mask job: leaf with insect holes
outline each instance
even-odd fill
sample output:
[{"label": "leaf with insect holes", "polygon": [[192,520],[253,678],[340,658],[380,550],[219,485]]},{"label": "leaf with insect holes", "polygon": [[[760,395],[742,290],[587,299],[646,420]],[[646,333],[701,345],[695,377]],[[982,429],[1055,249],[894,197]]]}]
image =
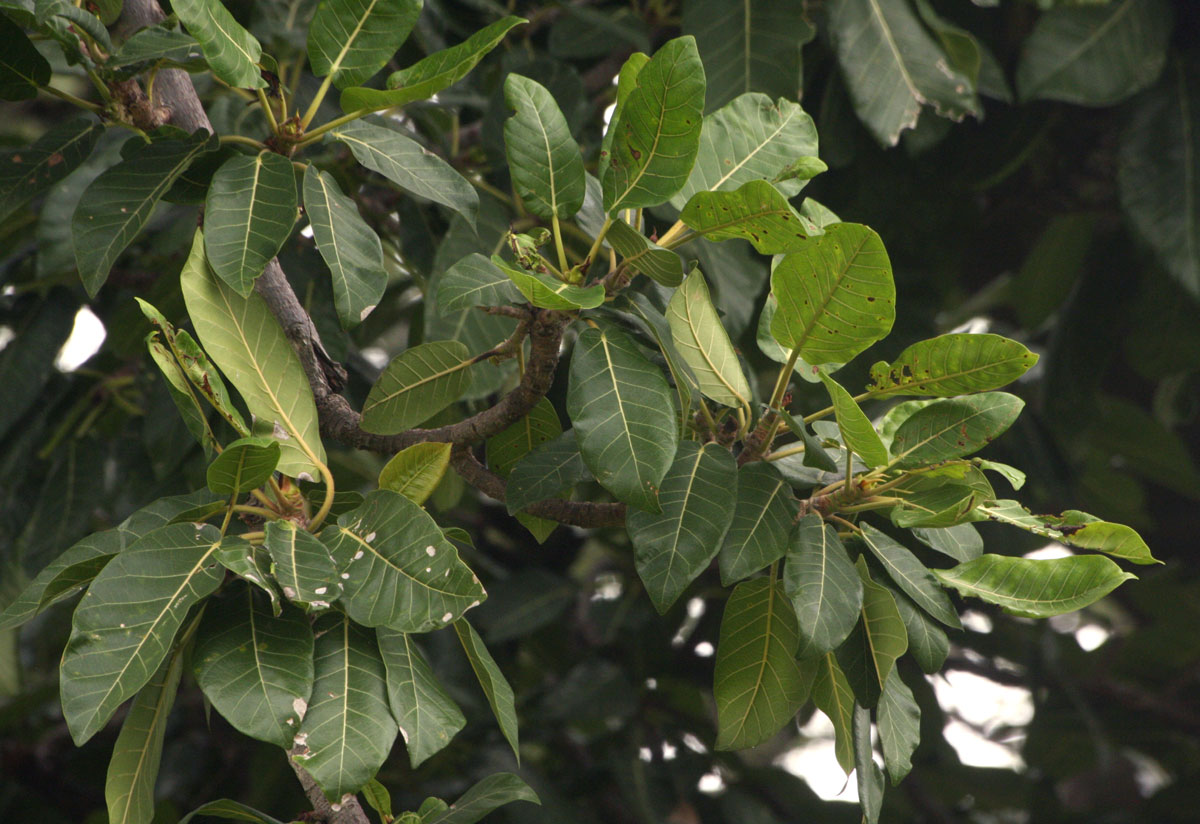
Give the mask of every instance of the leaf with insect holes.
[{"label": "leaf with insect holes", "polygon": [[740,239],[748,240],[759,253],[771,255],[805,250],[809,238],[823,233],[821,227],[799,214],[772,184],[763,180],[749,180],[735,191],[698,192],[689,199],[680,215],[680,220],[697,233],[713,241]]}]

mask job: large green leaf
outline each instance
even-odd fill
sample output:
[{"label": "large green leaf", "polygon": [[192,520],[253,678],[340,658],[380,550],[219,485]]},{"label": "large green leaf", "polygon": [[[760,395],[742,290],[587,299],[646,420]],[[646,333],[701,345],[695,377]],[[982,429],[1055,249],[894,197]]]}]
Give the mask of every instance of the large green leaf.
[{"label": "large green leaf", "polygon": [[1191,56],[1173,60],[1161,84],[1133,100],[1131,118],[1121,140],[1118,158],[1118,182],[1122,208],[1135,229],[1151,246],[1168,272],[1196,298],[1200,298],[1200,78],[1200,60]]},{"label": "large green leaf", "polygon": [[30,199],[56,184],[77,168],[88,158],[105,128],[90,118],[78,117],[59,124],[48,130],[31,146],[9,150],[0,155],[0,220],[5,218]]},{"label": "large green leaf", "polygon": [[360,506],[339,516],[337,526],[328,527],[321,535],[342,572],[344,591],[341,600],[352,619],[370,627],[385,626],[404,632],[424,632],[447,625],[487,597],[482,586],[429,515],[421,507],[402,495],[382,488],[368,494]]},{"label": "large green leaf", "polygon": [[1170,5],[1162,0],[1114,0],[1110,3],[1052,8],[1043,14],[1026,40],[1016,74],[1017,89],[1021,100],[1050,99],[1083,105],[1104,106],[1115,104],[1156,81],[1166,62],[1166,51],[1172,28]]},{"label": "large green leaf", "polygon": [[707,109],[712,110],[741,95],[750,92],[764,92],[787,99],[799,99],[802,87],[801,47],[816,35],[804,0],[689,0],[683,7],[683,32],[694,35],[707,73]]},{"label": "large green leaf", "polygon": [[431,54],[409,67],[395,72],[388,77],[386,90],[363,88],[345,88],[341,94],[340,105],[345,112],[401,106],[411,102],[427,99],[465,77],[487,53],[494,49],[512,28],[528,21],[519,17],[507,16],[476,32],[460,44]]},{"label": "large green leaf", "polygon": [[878,362],[871,369],[871,381],[867,389],[875,396],[907,395],[929,395],[943,397],[997,389],[1013,382],[1038,362],[1038,356],[1016,341],[992,334],[946,334],[910,345],[891,363]]},{"label": "large green leaf", "polygon": [[784,587],[796,613],[801,641],[799,654],[803,659],[831,651],[844,641],[856,624],[862,607],[863,585],[833,527],[825,524],[818,514],[810,514],[801,519],[792,538],[784,570]]},{"label": "large green leaf", "polygon": [[329,131],[329,139],[339,140],[346,144],[360,164],[378,173],[410,193],[444,205],[459,213],[474,226],[479,209],[479,200],[473,186],[447,163],[412,139],[386,126],[363,120],[356,120]]},{"label": "large green leaf", "polygon": [[718,556],[722,583],[728,586],[747,577],[780,559],[788,550],[789,533],[798,508],[790,487],[777,470],[768,463],[759,461],[746,464],[738,469],[737,492],[733,518]]},{"label": "large green leaf", "polygon": [[312,72],[319,77],[330,75],[335,86],[340,89],[360,84],[383,68],[404,42],[416,21],[422,8],[422,0],[324,0],[318,5],[308,29],[307,52]]},{"label": "large green leaf", "polygon": [[744,749],[763,743],[785,726],[797,712],[808,696],[810,684],[797,664],[795,655],[799,640],[795,614],[773,576],[744,582],[735,587],[727,602],[722,620],[716,658],[714,682],[718,732],[715,748],[719,750]]},{"label": "large green leaf", "polygon": [[695,268],[668,302],[667,315],[672,339],[682,359],[688,364],[697,380],[701,392],[707,397],[726,406],[749,408],[751,392],[732,343],[711,300],[708,287],[700,270]]},{"label": "large green leaf", "polygon": [[363,407],[362,428],[369,432],[391,434],[409,429],[426,420],[461,397],[472,379],[469,370],[473,360],[465,345],[457,341],[435,341],[408,349],[392,360],[372,388]]},{"label": "large green leaf", "polygon": [[[591,232],[597,234],[599,225],[603,223],[606,210],[603,205],[606,188],[602,182],[606,174],[606,163],[611,167],[612,148],[617,134],[616,126],[631,94],[637,87],[637,77],[650,59],[647,55],[641,52],[635,52],[626,59],[617,76],[617,92],[613,110],[610,116],[608,125],[601,139],[600,166],[597,170],[598,175],[597,186],[599,196],[596,211],[601,217],[597,229]],[[589,212],[585,200],[585,208],[581,210],[580,220],[582,225],[587,228],[583,213]]]},{"label": "large green leaf", "polygon": [[120,704],[137,692],[152,676],[168,652],[188,610],[218,587],[224,572],[214,557],[221,537],[212,525],[176,524],[151,531],[107,564],[94,580],[74,614],[72,630],[60,667],[60,685],[64,717],[73,738],[80,745],[102,728]]},{"label": "large green leaf", "polygon": [[909,642],[908,652],[924,673],[935,674],[941,670],[949,654],[950,644],[947,634],[926,612],[918,607],[905,595],[893,586],[888,586],[906,629]]},{"label": "large green leaf", "polygon": [[[553,440],[562,434],[562,427],[553,405],[548,399],[542,398],[528,414],[487,441],[487,459],[489,468],[502,478],[508,478],[513,468],[530,452],[542,444]],[[519,512],[517,517],[534,535],[541,544],[556,527],[558,523]]]},{"label": "large green leaf", "polygon": [[590,476],[581,454],[575,432],[569,430],[558,437],[536,447],[518,461],[510,471],[506,491],[506,505],[510,514],[515,513],[531,504],[551,497]]},{"label": "large green leaf", "polygon": [[1069,509],[1060,515],[1033,515],[1015,500],[997,500],[980,505],[977,510],[979,515],[988,519],[1020,528],[1040,536],[1081,548],[1103,552],[1112,556],[1140,564],[1159,563],[1138,533],[1128,526],[1102,521],[1084,512]]},{"label": "large green leaf", "polygon": [[[811,117],[788,95],[775,102],[767,95],[755,92],[741,94],[719,110],[704,118],[699,150],[695,165],[683,189],[671,199],[672,206],[681,209],[695,193],[703,191],[732,191],[752,180],[773,181],[786,168],[801,157],[816,157],[818,144],[816,129]],[[804,186],[804,181],[793,179],[778,182],[776,186],[783,195],[791,198]]]},{"label": "large green leaf", "polygon": [[90,582],[122,547],[122,539],[117,529],[110,529],[87,536],[68,549],[42,569],[0,613],[0,632],[24,624],[46,608],[74,594],[84,585]]},{"label": "large green leaf", "polygon": [[586,329],[578,338],[571,358],[567,407],[584,462],[598,482],[620,499],[642,510],[659,511],[658,488],[674,457],[677,443],[676,421],[669,388],[660,370],[644,357],[630,338],[616,329]]},{"label": "large green leaf", "polygon": [[344,794],[356,792],[374,776],[389,754],[397,733],[397,727],[388,706],[385,668],[373,634],[342,615],[332,613],[321,617],[313,627],[315,639],[312,699],[295,740],[295,761],[311,773],[330,801],[339,802]]},{"label": "large green leaf", "polygon": [[746,239],[762,254],[779,254],[802,251],[807,247],[809,236],[822,234],[821,228],[798,213],[772,184],[764,180],[750,180],[734,191],[698,192],[689,199],[680,216],[681,220],[698,234],[714,241]]},{"label": "large green leaf", "polygon": [[465,653],[503,734],[519,764],[520,758],[518,728],[513,690],[475,629],[464,618],[454,622],[454,627]]},{"label": "large green leaf", "polygon": [[94,296],[104,282],[117,258],[148,222],[158,202],[184,170],[199,156],[217,148],[217,138],[198,135],[189,140],[161,140],[139,146],[131,156],[101,173],[85,190],[72,217],[72,241],[80,277],[89,294]]},{"label": "large green leaf", "polygon": [[605,301],[605,289],[602,284],[596,283],[589,286],[579,286],[562,281],[551,275],[536,271],[531,271],[510,265],[497,255],[492,255],[492,263],[501,269],[509,278],[528,302],[537,307],[569,312],[584,308],[589,309],[599,307]]},{"label": "large green leaf", "polygon": [[447,809],[427,819],[423,819],[423,824],[474,824],[500,806],[516,801],[526,801],[537,804],[541,803],[537,795],[522,779],[511,773],[497,773],[491,775],[474,785]]},{"label": "large green leaf", "polygon": [[183,671],[184,652],[180,648],[163,662],[150,680],[140,691],[131,704],[114,747],[106,778],[105,793],[110,824],[141,824],[152,821],[154,816],[155,786],[161,759],[167,721]]},{"label": "large green leaf", "polygon": [[978,557],[983,553],[983,542],[974,526],[967,523],[945,528],[918,528],[912,530],[912,534],[924,544],[959,562],[965,562]]},{"label": "large green leaf", "polygon": [[480,306],[493,306],[522,302],[522,295],[506,272],[481,253],[472,253],[455,263],[438,278],[436,299],[438,310],[443,313]]},{"label": "large green leaf", "polygon": [[382,247],[378,235],[362,218],[353,199],[343,195],[332,175],[320,171],[314,166],[309,166],[304,177],[303,188],[304,204],[318,250],[331,272],[335,305],[343,328],[351,328],[366,318],[378,303],[387,285],[387,275],[384,267]]},{"label": "large green leaf", "polygon": [[852,730],[855,701],[854,694],[834,655],[831,651],[813,661],[801,663],[816,670],[811,692],[813,702],[831,721],[835,729],[835,758],[848,776],[854,768],[855,764]]},{"label": "large green leaf", "polygon": [[934,570],[939,579],[965,596],[974,597],[1000,606],[1007,612],[1024,617],[1043,618],[1075,611],[1094,603],[1125,581],[1137,577],[1121,570],[1111,559],[1097,555],[1084,555],[1050,559],[1031,559],[985,554],[976,559],[948,570]]},{"label": "large green leaf", "polygon": [[691,171],[699,146],[705,86],[704,73],[694,38],[687,36],[667,41],[637,74],[635,86],[609,126],[614,135],[610,155],[601,154],[604,209],[610,216],[619,210],[657,205],[668,200],[684,186]]},{"label": "large green leaf", "polygon": [[207,611],[196,640],[194,666],[197,682],[213,705],[239,732],[288,749],[304,718],[313,687],[313,632],[307,620],[296,609],[286,609],[277,618],[261,598],[256,599],[252,588],[244,587]]},{"label": "large green leaf", "polygon": [[0,39],[6,46],[0,54],[0,100],[15,101],[28,100],[37,96],[39,86],[49,85],[52,73],[50,63],[44,58],[21,28],[0,12]]},{"label": "large green leaf", "polygon": [[379,488],[386,489],[400,494],[419,505],[423,504],[441,481],[449,465],[451,443],[424,442],[415,444],[395,454],[381,470],[379,477]]},{"label": "large green leaf", "polygon": [[961,623],[950,599],[929,570],[913,553],[884,533],[869,524],[862,524],[861,537],[898,587],[916,603],[931,615],[952,628],[961,628]]},{"label": "large green leaf", "polygon": [[923,105],[929,105],[940,115],[960,121],[967,114],[979,115],[982,111],[971,79],[951,66],[947,56],[923,26],[907,0],[847,0],[834,4],[829,11],[828,29],[857,115],[881,144],[888,146],[897,145],[902,131],[916,127]]},{"label": "large green leaf", "polygon": [[614,220],[605,238],[623,259],[623,263],[634,273],[641,272],[663,286],[674,287],[679,285],[683,277],[683,263],[677,253],[659,246],[622,220]]},{"label": "large green leaf", "polygon": [[820,377],[830,395],[835,412],[837,423],[845,446],[860,457],[869,468],[888,464],[888,452],[869,418],[867,418],[849,392],[828,375],[821,373]]},{"label": "large green leaf", "polygon": [[920,709],[911,691],[901,678],[898,669],[893,669],[884,686],[876,712],[880,742],[888,775],[894,787],[912,770],[911,757],[920,739]]},{"label": "large green leaf", "polygon": [[407,748],[411,765],[414,769],[428,758],[448,745],[455,734],[465,726],[466,720],[458,706],[446,692],[413,639],[410,635],[381,627],[376,630],[379,648],[387,671],[387,690],[391,709]]},{"label": "large green leaf", "polygon": [[892,441],[891,450],[901,466],[913,466],[958,458],[978,451],[1008,429],[1024,407],[1024,401],[1013,395],[1001,392],[989,392],[936,402],[918,410],[898,427]]},{"label": "large green leaf", "polygon": [[313,535],[287,520],[277,520],[266,524],[264,546],[270,555],[272,563],[271,571],[287,599],[313,611],[327,608],[341,594],[341,581],[336,567],[327,547]]},{"label": "large green leaf", "polygon": [[219,0],[173,0],[171,8],[189,32],[200,44],[206,60],[214,75],[234,88],[261,88],[267,85],[260,72],[261,45],[258,40],[236,21],[233,16]]},{"label": "large green leaf", "polygon": [[864,560],[861,555],[855,566],[863,583],[863,598],[861,618],[837,653],[838,660],[854,692],[859,704],[872,708],[876,706],[882,690],[897,660],[908,648],[907,632],[894,598],[888,590],[871,579]]},{"label": "large green leaf", "polygon": [[505,102],[515,113],[504,124],[504,140],[513,184],[526,209],[544,219],[572,217],[582,205],[585,192],[585,177],[582,157],[565,118],[549,91],[535,80],[513,73],[506,78],[504,86]]},{"label": "large green leaf", "polygon": [[662,510],[659,514],[630,509],[625,523],[634,549],[635,565],[646,590],[659,613],[665,613],[693,580],[705,570],[719,551],[734,514],[738,473],[735,460],[727,448],[713,442],[702,446],[693,440],[679,443],[672,465],[662,480],[659,500]]},{"label": "large green leaf", "polygon": [[776,266],[771,276],[772,291],[778,302],[778,308],[771,321],[771,334],[788,350],[799,349],[799,355],[810,364],[844,363],[890,332],[895,315],[895,289],[888,255],[878,235],[867,227],[843,222],[829,226],[823,235],[809,240],[804,251],[788,255]]},{"label": "large green leaf", "polygon": [[278,252],[289,237],[297,216],[298,203],[295,174],[290,160],[274,152],[263,152],[254,156],[236,156],[223,163],[213,176],[206,198],[204,221],[205,250],[212,270],[227,284],[243,296],[248,295],[267,264]]},{"label": "large green leaf", "polygon": [[210,465],[207,472],[207,486],[215,493],[226,495],[247,492],[266,483],[272,476],[280,456],[279,441],[271,438],[252,437],[237,440],[228,444],[225,449]]},{"label": "large green leaf", "polygon": [[324,463],[325,453],[320,438],[315,403],[301,364],[285,334],[263,299],[256,294],[243,297],[214,276],[205,259],[203,233],[198,230],[180,278],[180,283],[190,318],[205,349],[241,394],[255,422],[254,433],[273,436],[280,441],[281,455],[277,469],[286,475],[317,480],[317,461]]}]

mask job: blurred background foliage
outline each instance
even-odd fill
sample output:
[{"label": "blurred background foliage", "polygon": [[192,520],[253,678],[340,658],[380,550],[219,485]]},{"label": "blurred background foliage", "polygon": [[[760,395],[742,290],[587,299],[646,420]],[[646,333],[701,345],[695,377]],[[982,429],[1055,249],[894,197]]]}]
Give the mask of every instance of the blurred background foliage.
[{"label": "blurred background foliage", "polygon": [[[403,123],[429,147],[503,196],[510,191],[502,140],[502,78],[517,70],[550,88],[593,165],[622,60],[681,33],[696,35],[707,68],[710,111],[747,89],[800,100],[818,124],[822,157],[831,167],[805,190],[844,219],[868,224],[882,235],[894,263],[899,305],[896,334],[845,370],[843,384],[865,383],[868,365],[937,332],[990,330],[1018,339],[1041,354],[1040,364],[1015,387],[1028,411],[992,455],[1030,473],[1024,500],[1038,512],[1077,508],[1136,527],[1165,564],[1080,615],[1033,624],[982,608],[956,638],[948,669],[1027,691],[1034,712],[1027,724],[981,721],[937,702],[932,685],[918,678],[923,734],[913,774],[885,800],[884,820],[947,822],[1194,822],[1200,796],[1200,556],[1196,548],[1200,388],[1200,4],[1187,0],[647,0],[578,2],[430,0],[393,69],[456,42],[508,12],[531,20],[460,84],[404,111]],[[558,529],[539,547],[504,510],[447,479],[433,499],[443,524],[465,526],[477,540],[467,559],[491,593],[477,620],[517,694],[523,737],[521,772],[545,803],[496,812],[496,822],[857,822],[858,807],[823,801],[781,761],[806,740],[791,730],[750,753],[713,753],[712,654],[720,609],[698,597],[659,619],[638,587],[623,532]],[[134,293],[181,316],[177,274],[196,220],[196,204],[163,205],[88,308],[108,332],[101,349],[78,369],[58,355],[85,300],[69,245],[69,219],[84,186],[116,158],[123,135],[109,134],[94,155],[33,208],[0,203],[0,606],[48,560],[87,532],[116,523],[141,503],[202,484],[204,462],[145,357]],[[502,198],[483,196],[478,234],[434,205],[406,197],[344,158],[340,174],[388,250],[390,284],[384,302],[353,334],[340,331],[312,241],[297,233],[280,257],[334,356],[347,362],[358,401],[386,358],[424,337],[429,324],[454,324],[453,337],[493,340],[480,313],[446,320],[422,298],[449,264],[472,251],[490,252],[516,216]],[[58,713],[56,659],[70,626],[61,609],[18,632],[0,633],[0,815],[11,821],[102,822],[104,771],[116,724],[77,751]],[[169,729],[160,785],[162,822],[220,794],[271,810],[302,810],[304,797],[277,751],[239,736],[185,688]],[[471,721],[453,745],[414,772],[394,756],[379,775],[401,810],[432,794],[452,798],[475,779],[513,765],[451,637],[429,636],[429,656]],[[727,324],[752,367],[769,370],[753,339],[770,263],[739,241],[697,249]],[[315,0],[226,3],[281,61],[297,55]],[[0,143],[23,147],[68,114],[60,100],[4,104]],[[962,722],[1019,754],[1019,770],[967,766],[942,733]],[[265,137],[261,112],[224,88],[200,89],[216,129]],[[332,451],[338,476],[371,486],[382,461],[362,453]],[[1035,538],[985,530],[990,550],[1019,555],[1040,548]],[[86,95],[87,82],[57,55],[55,84]],[[481,405],[501,384],[478,380],[470,395]],[[817,388],[798,402],[825,405]]]}]

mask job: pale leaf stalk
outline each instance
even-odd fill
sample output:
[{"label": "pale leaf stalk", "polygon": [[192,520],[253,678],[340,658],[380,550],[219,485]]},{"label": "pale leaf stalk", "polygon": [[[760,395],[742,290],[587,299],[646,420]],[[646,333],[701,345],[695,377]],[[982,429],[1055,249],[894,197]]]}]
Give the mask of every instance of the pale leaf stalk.
[{"label": "pale leaf stalk", "polygon": [[560,269],[563,273],[567,272],[569,268],[562,237],[559,219],[556,213],[551,218],[552,231]]},{"label": "pale leaf stalk", "polygon": [[592,245],[584,261],[590,266],[591,261],[594,261],[600,250],[604,239],[614,220],[609,215],[605,220],[596,236]]},{"label": "pale leaf stalk", "polygon": [[272,134],[278,134],[279,128],[272,106],[263,89],[256,89],[257,97],[270,127]]}]

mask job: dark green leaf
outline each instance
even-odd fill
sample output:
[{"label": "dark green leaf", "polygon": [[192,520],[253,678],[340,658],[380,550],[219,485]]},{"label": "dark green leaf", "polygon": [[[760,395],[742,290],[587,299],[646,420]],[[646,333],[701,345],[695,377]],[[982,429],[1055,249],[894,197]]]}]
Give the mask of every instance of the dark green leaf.
[{"label": "dark green leaf", "polygon": [[906,629],[909,641],[909,652],[923,672],[927,674],[935,674],[941,670],[949,654],[950,644],[946,632],[924,611],[919,608],[905,595],[892,586],[888,586]]},{"label": "dark green leaf", "polygon": [[811,514],[801,519],[792,538],[784,571],[784,587],[798,618],[801,658],[809,658],[831,651],[843,642],[858,620],[862,607],[863,585],[833,527],[823,523],[819,515]]},{"label": "dark green leaf", "polygon": [[497,773],[489,776],[476,784],[447,809],[438,814],[422,819],[425,824],[474,824],[491,812],[501,806],[515,801],[526,801],[537,804],[541,803],[536,793],[517,776],[510,773]]},{"label": "dark green leaf", "polygon": [[77,168],[88,158],[104,128],[91,118],[79,117],[64,122],[45,132],[32,146],[8,151],[0,158],[0,220],[5,218],[30,199],[56,184]]},{"label": "dark green leaf", "polygon": [[14,326],[15,337],[0,351],[0,381],[6,387],[5,401],[0,407],[0,438],[4,437],[14,425],[26,419],[51,375],[56,373],[54,366],[56,355],[71,334],[78,309],[77,302],[67,291],[55,291]]},{"label": "dark green leaf", "polygon": [[892,785],[896,786],[912,769],[911,757],[920,740],[920,710],[911,691],[901,678],[898,669],[893,669],[883,689],[876,713],[880,741],[888,774]]},{"label": "dark green leaf", "polygon": [[35,47],[26,34],[4,14],[0,13],[0,42],[5,43],[5,49],[0,54],[0,100],[17,101],[33,99],[38,93],[38,87],[49,84],[51,77],[51,66]]},{"label": "dark green leaf", "polygon": [[580,451],[575,432],[569,430],[558,437],[533,449],[512,467],[508,480],[506,494],[506,503],[509,513],[515,513],[531,504],[553,496],[590,476]]},{"label": "dark green leaf", "polygon": [[414,769],[428,758],[448,745],[455,734],[465,726],[465,718],[457,705],[444,689],[411,636],[381,626],[376,630],[379,647],[387,672],[387,689],[391,709],[407,748],[411,765]]},{"label": "dark green leaf", "polygon": [[880,362],[871,368],[871,382],[867,388],[874,396],[907,395],[931,395],[943,397],[997,389],[1013,382],[1037,363],[1038,357],[1018,342],[993,334],[948,334],[913,344],[905,349],[891,364]]},{"label": "dark green leaf", "polygon": [[[562,427],[552,403],[543,397],[527,415],[487,441],[487,455],[488,467],[502,478],[508,478],[514,466],[531,451],[542,444],[553,440],[562,434]],[[541,544],[556,527],[557,523],[520,512],[517,517],[534,535]]]},{"label": "dark green leaf", "polygon": [[269,438],[250,437],[237,440],[228,444],[225,449],[210,465],[207,472],[207,485],[213,492],[226,495],[247,492],[264,484],[272,477],[280,456],[279,441]]},{"label": "dark green leaf", "polygon": [[917,411],[899,426],[892,441],[891,450],[899,466],[913,466],[954,459],[978,451],[1008,429],[1024,407],[1024,401],[1013,395],[1001,392],[989,392],[936,402]]},{"label": "dark green leaf", "polygon": [[379,434],[391,434],[407,430],[426,420],[462,396],[471,380],[469,368],[474,362],[465,345],[457,341],[435,341],[408,349],[392,360],[372,388],[363,407],[362,429]]},{"label": "dark green leaf", "polygon": [[216,76],[234,88],[262,88],[267,85],[260,72],[261,45],[258,40],[239,24],[219,0],[173,0],[171,8],[189,32],[200,44],[208,64]]},{"label": "dark green leaf", "polygon": [[973,525],[966,523],[950,527],[940,528],[918,528],[912,530],[912,534],[924,544],[959,562],[970,561],[983,553],[983,541]]},{"label": "dark green leaf", "polygon": [[83,586],[89,583],[122,548],[122,539],[117,528],[89,535],[78,542],[45,567],[0,613],[0,631],[22,625],[50,606],[74,594]]},{"label": "dark green leaf", "polygon": [[868,524],[863,524],[861,535],[863,541],[883,566],[891,578],[903,592],[928,613],[943,623],[953,628],[962,628],[957,613],[946,594],[932,574],[914,554],[884,533]]},{"label": "dark green leaf", "polygon": [[995,499],[995,493],[983,472],[972,464],[952,461],[912,476],[905,481],[902,492],[897,490],[902,502],[889,512],[892,522],[901,528],[922,527],[951,527],[980,517],[975,511],[978,504]]},{"label": "dark green leaf", "polygon": [[287,520],[276,520],[266,524],[264,545],[272,560],[272,573],[287,599],[312,611],[327,608],[341,594],[341,584],[335,564],[325,545],[313,535]]},{"label": "dark green leaf", "polygon": [[798,508],[789,486],[776,469],[767,463],[759,461],[747,464],[738,469],[737,494],[733,518],[718,557],[722,583],[728,586],[747,577],[780,559],[788,551],[789,535]]},{"label": "dark green leaf", "polygon": [[854,694],[834,655],[832,651],[814,660],[802,662],[802,666],[816,669],[811,692],[814,705],[829,718],[835,729],[835,758],[848,776],[854,768],[853,718],[855,706]]},{"label": "dark green leaf", "polygon": [[807,246],[809,237],[821,234],[821,228],[797,213],[780,191],[766,180],[750,180],[734,191],[698,192],[689,199],[680,216],[681,220],[698,234],[714,241],[746,239],[762,254],[778,254],[803,251]]},{"label": "dark green leaf", "polygon": [[678,254],[670,250],[660,247],[622,220],[614,220],[605,238],[623,259],[623,263],[635,273],[640,272],[645,274],[656,282],[667,287],[675,287],[681,283],[683,276],[683,264]]},{"label": "dark green leaf", "polygon": [[1121,570],[1110,558],[1096,555],[1086,555],[1049,559],[1031,559],[985,554],[976,559],[948,570],[935,570],[935,574],[948,586],[952,586],[965,596],[974,597],[1000,606],[1007,612],[1025,617],[1042,618],[1072,612],[1094,603],[1125,581],[1137,577]]},{"label": "dark green leaf", "polygon": [[853,718],[853,730],[856,780],[860,806],[862,810],[864,824],[876,824],[879,820],[885,786],[882,772],[873,760],[871,713],[869,709],[856,705]]},{"label": "dark green leaf", "polygon": [[573,138],[565,118],[547,89],[533,80],[514,73],[506,78],[504,88],[505,101],[515,113],[504,124],[504,139],[513,185],[527,210],[544,219],[573,217],[584,201],[585,185],[583,162],[579,147]]},{"label": "dark green leaf", "polygon": [[454,622],[454,627],[472,668],[482,688],[503,735],[511,747],[518,763],[520,759],[518,729],[513,691],[482,640],[472,626],[464,618]]},{"label": "dark green leaf", "polygon": [[162,24],[142,29],[130,36],[110,58],[105,66],[114,69],[128,67],[138,68],[146,64],[157,64],[181,68],[194,72],[204,71],[207,66],[199,43],[192,37],[166,24]]},{"label": "dark green leaf", "polygon": [[443,313],[479,306],[497,306],[505,304],[522,302],[522,295],[506,272],[481,253],[473,253],[460,260],[444,272],[437,282],[437,307]]},{"label": "dark green leaf", "polygon": [[205,804],[189,813],[180,820],[179,824],[188,824],[195,816],[204,816],[231,820],[253,822],[253,824],[285,824],[277,819],[238,802],[228,799],[220,799]]},{"label": "dark green leaf", "polygon": [[422,0],[322,0],[308,28],[307,51],[312,72],[319,77],[331,76],[334,85],[340,89],[360,84],[382,69],[407,38],[421,11]]},{"label": "dark green leaf", "polygon": [[860,621],[837,652],[838,659],[860,705],[872,708],[877,704],[882,688],[897,660],[908,649],[907,632],[893,597],[887,589],[871,580],[864,559],[860,556],[856,564],[857,571],[863,583],[863,602]]}]

